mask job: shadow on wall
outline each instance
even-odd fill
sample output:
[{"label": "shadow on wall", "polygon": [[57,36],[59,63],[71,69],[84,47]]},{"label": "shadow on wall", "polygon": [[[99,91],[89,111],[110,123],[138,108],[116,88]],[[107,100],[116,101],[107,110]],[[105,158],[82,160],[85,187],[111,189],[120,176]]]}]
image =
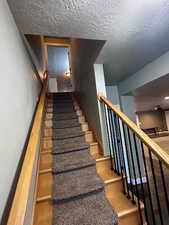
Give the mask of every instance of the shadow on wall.
[{"label": "shadow on wall", "polygon": [[97,95],[96,84],[95,79],[94,66],[93,66],[98,55],[100,51],[105,43],[105,41],[98,40],[78,39],[71,39],[71,51],[72,71],[74,84],[76,95],[77,93],[82,108],[88,120],[90,126],[98,140],[101,141],[101,131],[100,124],[98,107],[97,100]]}]

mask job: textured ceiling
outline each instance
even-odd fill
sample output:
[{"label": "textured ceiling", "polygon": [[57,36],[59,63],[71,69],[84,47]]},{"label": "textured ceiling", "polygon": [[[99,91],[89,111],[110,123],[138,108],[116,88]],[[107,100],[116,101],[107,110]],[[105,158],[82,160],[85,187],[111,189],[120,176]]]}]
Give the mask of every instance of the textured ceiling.
[{"label": "textured ceiling", "polygon": [[106,81],[109,84],[115,83],[136,72],[146,64],[163,54],[165,52],[169,50],[169,0],[114,0],[30,0],[8,0],[9,3],[14,14],[18,25],[23,33],[51,35],[61,37],[67,37],[84,38],[102,40],[106,40],[106,43],[101,52],[97,60],[97,63],[105,63]]}]

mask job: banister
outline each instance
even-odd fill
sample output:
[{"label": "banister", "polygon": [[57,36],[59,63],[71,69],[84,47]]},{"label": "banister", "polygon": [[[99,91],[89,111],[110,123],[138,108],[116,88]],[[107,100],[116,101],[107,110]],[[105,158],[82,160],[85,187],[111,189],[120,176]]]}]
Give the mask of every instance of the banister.
[{"label": "banister", "polygon": [[112,109],[125,124],[140,138],[143,142],[158,158],[162,160],[165,165],[169,168],[169,155],[157,144],[146,134],[132,121],[122,112],[114,105],[107,99],[104,96],[100,95],[98,97],[100,101],[104,102],[108,107]]},{"label": "banister", "polygon": [[36,157],[38,143],[40,138],[41,130],[41,126],[43,118],[43,114],[45,105],[45,100],[47,88],[47,84],[48,80],[47,77],[44,81],[44,83],[43,88],[41,92],[40,98],[35,116],[34,122],[27,147],[25,156],[22,167],[17,186],[15,194],[10,212],[8,220],[7,225],[22,225],[24,224],[24,220],[26,213],[27,206],[31,184],[33,168]]}]

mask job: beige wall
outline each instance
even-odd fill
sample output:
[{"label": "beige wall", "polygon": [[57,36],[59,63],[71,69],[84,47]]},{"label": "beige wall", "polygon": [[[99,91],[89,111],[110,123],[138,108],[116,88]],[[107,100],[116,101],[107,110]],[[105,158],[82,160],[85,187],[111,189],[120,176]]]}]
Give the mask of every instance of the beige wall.
[{"label": "beige wall", "polygon": [[147,112],[139,112],[137,113],[138,115],[139,120],[140,124],[140,128],[144,129],[157,127],[163,129],[161,130],[166,130],[167,128],[165,117],[165,113],[162,111],[151,111]]}]

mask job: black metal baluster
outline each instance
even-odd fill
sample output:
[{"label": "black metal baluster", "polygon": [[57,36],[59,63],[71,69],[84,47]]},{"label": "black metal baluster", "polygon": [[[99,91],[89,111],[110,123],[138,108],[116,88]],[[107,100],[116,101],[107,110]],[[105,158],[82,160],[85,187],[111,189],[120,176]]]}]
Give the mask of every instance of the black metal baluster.
[{"label": "black metal baluster", "polygon": [[131,154],[131,157],[133,172],[135,182],[135,186],[137,198],[138,208],[140,216],[141,222],[142,225],[143,223],[142,214],[140,205],[139,194],[137,185],[137,181],[135,167],[133,153],[131,141],[129,128],[127,126],[127,130],[129,141],[130,150]]},{"label": "black metal baluster", "polygon": [[134,195],[134,193],[132,181],[131,175],[132,177],[131,173],[130,160],[130,159],[128,151],[128,144],[126,139],[126,135],[124,123],[122,123],[123,130],[124,136],[125,145],[126,149],[126,153],[127,161],[128,169],[129,177],[131,188],[132,199],[132,203],[135,204]]},{"label": "black metal baluster", "polygon": [[136,155],[137,162],[138,166],[138,170],[141,184],[141,188],[143,197],[143,201],[145,206],[145,210],[143,211],[145,211],[145,215],[146,219],[148,225],[150,224],[149,221],[148,215],[147,212],[147,206],[145,198],[145,193],[143,184],[142,177],[140,162],[139,157],[137,144],[136,139],[135,133],[133,133],[134,145],[135,145]]},{"label": "black metal baluster", "polygon": [[149,196],[151,211],[152,213],[153,225],[156,225],[154,211],[153,206],[151,193],[149,180],[147,168],[146,161],[145,157],[144,148],[142,141],[141,142],[141,147],[143,159],[144,163],[146,176],[147,182],[148,196]]},{"label": "black metal baluster", "polygon": [[158,190],[156,178],[154,168],[152,157],[151,151],[152,150],[148,149],[150,160],[151,169],[152,171],[153,179],[155,190],[157,202],[159,213],[161,224],[164,225],[163,221],[161,208],[159,195]]},{"label": "black metal baluster", "polygon": [[[109,121],[108,126],[110,137],[109,136],[110,146],[110,150],[111,164],[111,169],[113,170],[114,169],[113,164],[114,166],[113,162],[113,158],[114,159],[112,154],[113,148],[112,143],[111,145],[112,141],[112,137],[111,124],[110,110],[112,109],[108,108],[107,107],[108,117],[108,123]],[[112,145],[112,149],[111,147]]]},{"label": "black metal baluster", "polygon": [[120,155],[119,157],[120,152],[118,142],[118,137],[117,133],[118,135],[117,128],[116,119],[116,115],[113,111],[113,121],[114,127],[115,133],[114,131],[115,135],[115,140],[116,150],[116,154],[117,168],[117,173],[119,176],[121,172],[121,168]]},{"label": "black metal baluster", "polygon": [[159,160],[159,164],[161,173],[162,181],[164,190],[166,202],[168,214],[169,214],[169,201],[168,197],[166,184],[164,174],[162,162]]},{"label": "black metal baluster", "polygon": [[114,113],[114,120],[116,128],[117,128],[116,133],[117,143],[118,147],[119,159],[120,169],[122,180],[123,189],[123,193],[126,194],[125,184],[123,172],[122,160],[121,153],[123,150],[122,151],[121,139],[119,127],[118,122],[119,120],[116,114],[115,113],[114,111],[113,115]]},{"label": "black metal baluster", "polygon": [[110,116],[111,114],[111,118],[113,131],[114,136],[113,134],[114,149],[114,153],[115,165],[115,172],[119,175],[118,167],[118,163],[117,150],[117,144],[116,131],[114,121],[114,119],[112,115],[112,110],[111,112]]},{"label": "black metal baluster", "polygon": [[120,123],[118,118],[117,123],[118,127],[118,131],[120,138],[120,139],[121,150],[123,163],[125,176],[126,187],[126,191],[125,189],[124,193],[125,195],[127,190],[127,198],[130,199],[129,189],[128,182],[127,178],[128,180],[127,175],[126,164],[124,156],[124,151],[122,141],[122,137],[120,127]]},{"label": "black metal baluster", "polygon": [[112,110],[109,110],[109,115],[111,119],[110,125],[111,137],[111,142],[112,146],[113,156],[112,158],[114,162],[114,170],[116,173],[116,163],[115,150],[116,146],[115,145],[115,141],[114,137],[115,139],[114,126],[112,118]]},{"label": "black metal baluster", "polygon": [[[104,107],[104,111],[106,123],[107,134],[108,138],[108,142],[110,154],[111,156],[111,149],[110,138],[110,134],[108,124],[107,111],[106,112],[107,108],[105,107],[107,107],[103,102]],[[112,161],[111,159],[111,168],[113,171],[113,166]]]}]

